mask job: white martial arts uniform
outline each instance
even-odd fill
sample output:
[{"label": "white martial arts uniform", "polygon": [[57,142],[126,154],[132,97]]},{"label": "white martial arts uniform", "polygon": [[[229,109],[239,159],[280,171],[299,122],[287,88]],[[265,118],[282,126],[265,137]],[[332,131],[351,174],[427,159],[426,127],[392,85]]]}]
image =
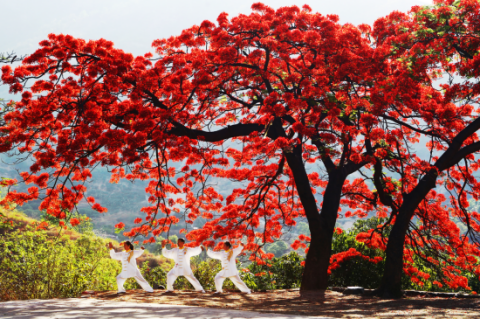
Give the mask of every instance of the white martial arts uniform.
[{"label": "white martial arts uniform", "polygon": [[184,246],[184,249],[176,248],[169,250],[165,248],[162,249],[162,253],[166,258],[173,259],[175,263],[174,267],[167,275],[167,291],[173,291],[173,285],[178,276],[184,276],[193,286],[196,291],[204,291],[203,287],[194,275],[191,269],[190,262],[190,258],[194,256],[199,255],[202,251],[201,247],[192,248]]},{"label": "white martial arts uniform", "polygon": [[119,260],[122,262],[122,270],[120,274],[116,277],[118,289],[118,292],[125,292],[123,285],[127,279],[133,277],[145,291],[149,292],[153,292],[152,288],[146,280],[144,279],[137,266],[136,259],[143,254],[144,250],[134,250],[133,256],[131,257],[130,262],[128,261],[129,253],[125,251],[120,252],[116,253],[112,248],[110,251],[110,255],[112,259]]},{"label": "white martial arts uniform", "polygon": [[236,258],[242,251],[244,247],[240,246],[232,250],[232,255],[229,261],[228,256],[229,252],[224,250],[215,252],[209,249],[207,252],[208,256],[212,258],[221,260],[222,269],[215,277],[215,284],[217,292],[221,293],[222,292],[223,283],[226,278],[230,278],[230,279],[240,291],[247,293],[251,293],[251,291],[241,279],[239,275],[238,271],[236,267]]}]

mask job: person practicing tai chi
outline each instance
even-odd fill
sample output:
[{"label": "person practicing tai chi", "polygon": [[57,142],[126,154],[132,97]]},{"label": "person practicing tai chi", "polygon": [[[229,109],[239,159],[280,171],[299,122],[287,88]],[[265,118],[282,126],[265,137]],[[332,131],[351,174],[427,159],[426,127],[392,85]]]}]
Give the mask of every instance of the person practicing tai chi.
[{"label": "person practicing tai chi", "polygon": [[242,252],[243,248],[242,242],[238,248],[232,249],[232,246],[230,242],[226,241],[224,244],[224,250],[216,252],[209,249],[207,252],[208,256],[212,258],[221,260],[222,269],[215,277],[216,293],[222,293],[223,282],[224,282],[226,278],[231,278],[230,279],[240,291],[249,294],[252,292],[241,279],[239,275],[238,271],[236,267],[236,257]]},{"label": "person practicing tai chi", "polygon": [[142,255],[144,251],[144,246],[139,250],[134,250],[133,244],[129,241],[124,241],[123,246],[125,251],[116,253],[111,242],[109,242],[110,254],[111,258],[122,262],[122,270],[120,274],[116,277],[118,290],[118,293],[124,293],[126,292],[123,286],[126,280],[133,277],[146,292],[153,292],[153,289],[145,279],[144,279],[137,266],[136,259]]},{"label": "person practicing tai chi", "polygon": [[201,284],[193,274],[190,264],[190,258],[200,254],[204,248],[200,246],[195,248],[185,247],[185,239],[179,238],[177,242],[178,248],[171,249],[169,250],[165,248],[165,242],[162,243],[162,253],[166,258],[173,259],[175,263],[174,267],[167,275],[167,292],[171,292],[174,290],[173,285],[178,276],[184,276],[192,285],[196,291],[200,292],[205,293],[205,292]]}]

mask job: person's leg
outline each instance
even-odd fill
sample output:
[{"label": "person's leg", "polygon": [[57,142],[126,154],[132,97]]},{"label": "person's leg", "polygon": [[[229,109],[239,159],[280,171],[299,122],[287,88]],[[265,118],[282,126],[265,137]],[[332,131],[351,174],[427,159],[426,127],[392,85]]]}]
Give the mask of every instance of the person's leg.
[{"label": "person's leg", "polygon": [[120,275],[119,274],[116,278],[118,291],[119,293],[124,292],[126,292],[123,286],[127,278],[124,278]]},{"label": "person's leg", "polygon": [[202,286],[196,277],[192,274],[187,274],[189,275],[184,275],[184,276],[192,285],[196,291],[204,291],[203,287]]},{"label": "person's leg", "polygon": [[214,281],[215,281],[216,292],[221,293],[223,292],[222,287],[223,287],[223,283],[225,279],[225,277],[224,277],[219,274],[218,273],[215,277]]},{"label": "person's leg", "polygon": [[242,292],[247,293],[251,293],[251,291],[242,280],[239,275],[238,273],[237,275],[229,277],[230,279],[238,289]]},{"label": "person's leg", "polygon": [[136,276],[134,277],[138,284],[147,292],[153,292],[153,288],[150,285],[143,277],[140,272],[137,272]]},{"label": "person's leg", "polygon": [[176,274],[172,269],[167,275],[167,291],[172,291],[174,290],[173,285],[178,276]]}]

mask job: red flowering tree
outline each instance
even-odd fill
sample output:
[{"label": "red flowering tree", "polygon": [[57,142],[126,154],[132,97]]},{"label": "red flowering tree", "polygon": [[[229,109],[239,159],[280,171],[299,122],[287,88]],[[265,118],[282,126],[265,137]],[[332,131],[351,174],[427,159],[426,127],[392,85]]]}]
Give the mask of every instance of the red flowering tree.
[{"label": "red flowering tree", "polygon": [[[391,140],[383,149],[384,156],[375,158],[374,173],[370,178],[377,192],[371,200],[377,201],[378,209],[391,216],[386,223],[357,238],[369,244],[386,250],[386,261],[383,282],[378,292],[384,297],[401,296],[401,279],[403,272],[421,285],[428,279],[441,287],[445,285],[453,289],[460,288],[469,289],[466,278],[460,275],[461,269],[479,275],[479,211],[470,211],[468,198],[479,201],[479,177],[473,174],[479,170],[479,157],[474,157],[480,148],[478,132],[480,127],[479,110],[479,1],[451,1],[438,1],[434,7],[413,7],[409,15],[394,13],[376,22],[373,35],[379,42],[393,50],[393,58],[405,64],[405,71],[417,80],[424,82],[425,108],[407,103],[393,102],[379,118],[391,120],[390,125],[397,125],[404,139],[411,139],[411,143],[405,143],[399,137]],[[427,145],[424,152],[410,148],[413,139],[423,139]],[[419,263],[435,270],[436,279],[414,266],[414,257]],[[382,237],[382,230],[388,225],[392,225],[387,244]],[[455,221],[459,221],[467,229],[463,234]],[[434,82],[444,76],[448,80]]]},{"label": "red flowering tree", "polygon": [[[402,104],[423,113],[445,107],[443,103],[430,104],[432,96],[442,101],[443,95],[426,83],[427,68],[409,72],[404,60],[398,60],[389,41],[374,41],[370,26],[339,25],[337,16],[313,14],[309,8],[288,7],[275,10],[261,4],[254,4],[254,13],[229,19],[222,13],[215,24],[208,21],[183,31],[180,36],[154,41],[157,59],[150,54],[136,58],[114,47],[106,40],[86,41],[63,35],[50,35],[40,48],[15,69],[2,67],[2,80],[10,85],[12,92],[23,94],[15,110],[7,115],[2,152],[15,148],[35,160],[30,171],[21,174],[25,182],[37,184],[25,194],[10,192],[4,202],[13,201],[19,204],[40,197],[38,187],[47,189],[40,208],[61,219],[83,199],[91,169],[101,164],[113,167],[111,179],[150,180],[147,190],[151,205],[142,209],[146,217],[135,220],[139,225],[125,235],[159,235],[181,220],[185,221],[187,238],[210,245],[218,238],[240,239],[247,236],[247,248],[253,251],[281,236],[284,226],[293,226],[299,217],[307,217],[311,235],[302,284],[302,290],[326,289],[332,238],[341,206],[350,207],[349,215],[366,216],[378,203],[363,178],[348,180],[349,175],[392,158],[388,146],[399,142],[404,149],[419,142],[415,127],[405,125],[392,110]],[[224,198],[209,182],[220,179],[228,179],[241,184]],[[190,226],[197,217],[206,220],[201,230]],[[106,210],[90,197],[86,199],[99,213]],[[461,130],[461,123],[445,129],[455,135]],[[465,106],[463,116],[470,116],[471,108]],[[316,193],[322,194],[322,201],[316,202]],[[316,167],[322,162],[324,174]]]}]

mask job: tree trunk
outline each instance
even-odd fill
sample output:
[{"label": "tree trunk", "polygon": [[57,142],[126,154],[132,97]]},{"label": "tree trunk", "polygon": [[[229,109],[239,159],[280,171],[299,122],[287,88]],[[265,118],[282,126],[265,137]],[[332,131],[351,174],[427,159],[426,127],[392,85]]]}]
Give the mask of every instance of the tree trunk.
[{"label": "tree trunk", "polygon": [[316,201],[301,157],[297,155],[294,153],[285,153],[287,162],[294,176],[297,192],[304,208],[311,233],[311,241],[307,255],[301,285],[301,291],[324,290],[327,288],[327,281],[329,277],[327,273],[331,256],[332,237],[334,233],[339,205],[341,199],[342,187],[347,176],[338,170],[333,171],[329,173],[329,179],[324,196],[321,213],[319,214]]},{"label": "tree trunk", "polygon": [[403,201],[388,239],[388,244],[386,248],[386,259],[383,277],[381,285],[376,292],[379,296],[386,298],[398,298],[402,296],[401,283],[403,268],[403,257],[405,237],[408,230],[410,220],[414,215],[417,208],[426,197],[430,190],[435,188],[439,172],[444,171],[457,164],[460,160],[469,155],[479,151],[480,147],[479,141],[465,146],[461,147],[466,139],[480,129],[480,118],[478,117],[460,132],[457,135],[452,141],[449,147],[439,158],[432,169],[424,175],[414,189],[409,193],[403,196]]},{"label": "tree trunk", "polygon": [[[317,205],[307,174],[302,157],[302,150],[299,145],[292,151],[283,153],[292,172],[299,197],[304,209],[308,222],[311,235],[311,240],[305,262],[305,266],[301,286],[301,291],[307,291],[326,290],[328,282],[328,269],[330,262],[332,240],[342,192],[342,187],[348,175],[344,169],[332,169],[329,173],[329,180],[323,198],[323,203],[320,215]],[[270,137],[275,139],[279,136],[285,137],[285,133],[279,119],[273,123],[273,132],[270,132]]]},{"label": "tree trunk", "polygon": [[412,215],[408,214],[404,211],[399,213],[399,214],[389,236],[386,252],[386,258],[384,272],[381,286],[377,289],[377,293],[380,297],[389,299],[402,297],[403,293],[402,292],[401,282],[403,270],[403,254],[405,237]]},{"label": "tree trunk", "polygon": [[329,276],[328,271],[330,263],[332,244],[332,240],[339,207],[342,189],[346,177],[336,171],[329,175],[329,181],[323,199],[323,203],[321,213],[319,216],[320,221],[319,226],[308,224],[311,232],[311,240],[305,263],[305,267],[301,284],[301,291],[323,290],[327,289]]},{"label": "tree trunk", "polygon": [[427,195],[431,189],[435,188],[438,174],[436,170],[431,170],[422,178],[417,186],[408,194],[404,196],[404,200],[400,208],[394,224],[388,239],[388,244],[386,248],[386,259],[383,277],[380,288],[377,289],[376,293],[383,298],[399,298],[403,296],[401,282],[403,270],[403,257],[405,237],[408,230],[410,220],[412,219],[418,206]]}]

